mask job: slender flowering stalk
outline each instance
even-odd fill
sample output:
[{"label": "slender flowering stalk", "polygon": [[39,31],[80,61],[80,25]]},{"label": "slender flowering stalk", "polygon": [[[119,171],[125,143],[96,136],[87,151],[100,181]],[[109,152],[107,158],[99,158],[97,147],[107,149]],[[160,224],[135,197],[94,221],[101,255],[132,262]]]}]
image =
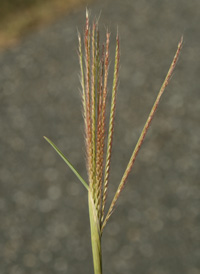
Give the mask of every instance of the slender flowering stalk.
[{"label": "slender flowering stalk", "polygon": [[164,91],[169,83],[171,77],[176,65],[182,46],[183,41],[183,37],[181,37],[181,39],[178,45],[178,47],[170,67],[165,79],[161,87],[153,106],[150,113],[144,126],[141,134],[135,147],[123,176],[111,204],[106,217],[102,226],[102,231],[112,213],[114,209],[114,207],[123,189],[129,174],[134,164],[136,158],[143,142],[150,125],[154,116],[162,95]]},{"label": "slender flowering stalk", "polygon": [[[86,163],[88,178],[88,183],[85,181],[54,143],[46,137],[45,138],[61,157],[74,173],[88,191],[88,201],[93,259],[94,269],[94,274],[102,274],[102,266],[101,243],[102,232],[114,210],[117,201],[124,187],[131,170],[151,123],[163,93],[167,86],[177,63],[183,41],[182,37],[180,41],[175,55],[166,77],[163,83],[140,136],[123,175],[113,199],[108,210],[107,214],[105,214],[105,209],[107,198],[111,160],[114,128],[114,123],[116,104],[116,97],[118,84],[119,66],[119,38],[117,33],[116,41],[115,58],[113,81],[111,92],[111,96],[109,121],[106,121],[106,112],[108,101],[107,97],[109,90],[108,85],[109,55],[110,32],[106,32],[105,44],[100,47],[100,40],[98,26],[98,21],[94,20],[91,28],[90,25],[88,12],[86,9],[86,23],[83,40],[78,32],[78,38],[79,44],[78,51],[80,67],[81,87],[81,92],[85,130]],[[107,144],[105,142],[107,135]]]},{"label": "slender flowering stalk", "polygon": [[111,101],[110,118],[109,122],[108,139],[107,143],[106,162],[105,166],[104,183],[103,189],[102,208],[102,218],[101,220],[103,223],[105,205],[106,201],[108,188],[108,184],[110,168],[111,157],[112,147],[113,138],[114,126],[114,120],[116,104],[116,97],[118,80],[119,66],[119,38],[117,33],[116,43],[115,62],[114,72],[113,81],[112,97]]}]

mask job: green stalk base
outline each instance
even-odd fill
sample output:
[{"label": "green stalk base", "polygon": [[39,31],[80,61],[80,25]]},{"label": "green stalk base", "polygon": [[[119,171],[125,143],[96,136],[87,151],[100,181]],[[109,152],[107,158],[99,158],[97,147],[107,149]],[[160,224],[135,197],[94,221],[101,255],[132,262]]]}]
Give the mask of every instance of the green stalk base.
[{"label": "green stalk base", "polygon": [[91,236],[92,252],[93,256],[94,274],[102,274],[102,264],[101,245],[101,236],[99,222],[97,215],[97,214],[93,200],[90,189],[88,192],[88,200],[89,212],[90,222]]}]

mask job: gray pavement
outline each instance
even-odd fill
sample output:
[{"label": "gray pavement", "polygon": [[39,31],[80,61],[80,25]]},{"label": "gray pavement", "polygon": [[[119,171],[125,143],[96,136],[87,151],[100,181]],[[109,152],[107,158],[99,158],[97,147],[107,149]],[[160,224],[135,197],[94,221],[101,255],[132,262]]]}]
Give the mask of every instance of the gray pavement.
[{"label": "gray pavement", "polygon": [[[184,35],[184,44],[181,56],[171,82],[162,99],[154,121],[117,207],[103,235],[103,255],[104,273],[127,274],[200,274],[200,90],[200,1],[195,0],[157,1],[139,0],[109,1],[96,2],[89,7],[93,15],[101,14],[100,23],[102,31],[108,26],[112,33],[112,49],[117,25],[120,33],[121,51],[120,84],[117,100],[117,111],[109,202],[112,197],[153,102],[168,69],[182,34]],[[42,137],[44,134],[53,140],[85,178],[83,127],[79,89],[79,67],[77,53],[77,28],[83,30],[85,10],[83,9],[62,19],[52,25],[28,36],[17,46],[0,53],[0,237],[0,274],[24,274],[93,273],[92,267],[86,191]]]}]

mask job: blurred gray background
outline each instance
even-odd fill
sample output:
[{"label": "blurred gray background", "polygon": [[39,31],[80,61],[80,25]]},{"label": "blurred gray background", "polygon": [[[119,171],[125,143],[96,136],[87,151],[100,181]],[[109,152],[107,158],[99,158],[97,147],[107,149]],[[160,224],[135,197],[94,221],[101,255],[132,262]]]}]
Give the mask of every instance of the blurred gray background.
[{"label": "blurred gray background", "polygon": [[[120,37],[121,51],[120,83],[118,92],[112,167],[108,202],[110,201],[120,180],[135,144],[174,55],[181,35],[184,35],[184,43],[181,55],[171,81],[163,97],[147,137],[113,215],[104,232],[103,239],[103,265],[104,273],[127,274],[199,274],[200,270],[200,100],[200,0],[178,0],[174,1],[146,0],[102,0],[91,3],[88,7],[92,16],[101,14],[100,21],[102,41],[107,25],[111,33],[111,51],[114,46],[115,34],[118,26]],[[79,67],[77,53],[77,28],[82,32],[85,21],[85,4],[78,10],[68,13],[53,23],[30,33],[15,45],[0,52],[0,209],[0,274],[32,274],[93,273],[86,191],[64,163],[44,140],[43,135],[52,139],[71,161],[85,179],[86,178],[82,115],[79,88]]]}]

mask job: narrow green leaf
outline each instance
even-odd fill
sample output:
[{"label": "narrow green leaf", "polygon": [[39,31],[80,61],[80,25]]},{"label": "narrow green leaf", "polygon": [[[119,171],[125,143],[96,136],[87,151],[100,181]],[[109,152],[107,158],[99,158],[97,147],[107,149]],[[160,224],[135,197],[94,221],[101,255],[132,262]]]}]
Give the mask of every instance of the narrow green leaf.
[{"label": "narrow green leaf", "polygon": [[54,149],[60,156],[73,172],[84,186],[88,191],[89,189],[88,185],[85,181],[77,171],[67,159],[64,155],[51,140],[44,136],[44,138]]}]

